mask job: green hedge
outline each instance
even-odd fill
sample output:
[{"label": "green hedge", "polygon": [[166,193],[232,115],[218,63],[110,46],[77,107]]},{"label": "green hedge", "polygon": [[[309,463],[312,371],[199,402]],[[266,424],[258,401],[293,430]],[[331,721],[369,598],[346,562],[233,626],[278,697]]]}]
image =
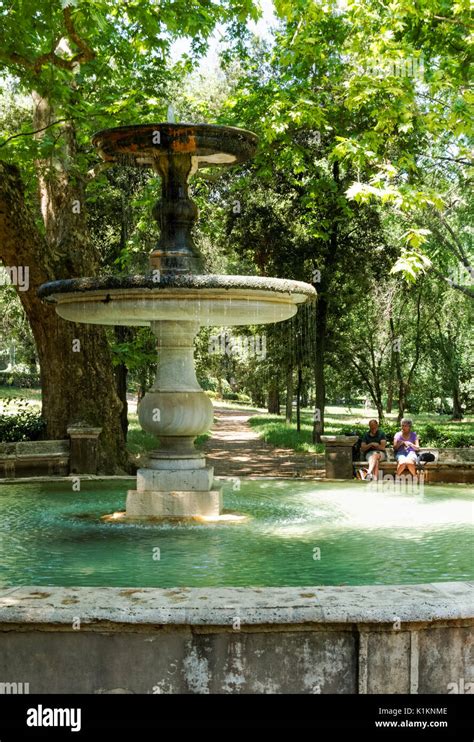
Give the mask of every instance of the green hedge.
[{"label": "green hedge", "polygon": [[[8,398],[0,400],[2,409],[7,411],[0,415],[0,441],[5,442],[31,441],[40,439],[47,425],[38,411],[32,409],[27,400],[15,398],[14,400]],[[8,408],[16,410],[16,413],[8,414]]]},{"label": "green hedge", "polygon": [[38,388],[40,385],[40,380],[38,375],[19,372],[0,372],[0,386],[9,386],[23,388]]},{"label": "green hedge", "polygon": [[[418,425],[414,421],[413,428],[418,435],[420,442],[423,447],[445,448],[461,448],[474,446],[474,435],[468,432],[456,433],[450,433],[449,430],[442,430],[430,424],[422,424]],[[347,426],[341,429],[337,434],[356,434],[362,437],[368,430],[368,426],[364,425],[356,425],[351,427]],[[384,423],[381,427],[387,437],[387,442],[392,444],[395,433],[399,431],[400,427],[396,425]]]}]

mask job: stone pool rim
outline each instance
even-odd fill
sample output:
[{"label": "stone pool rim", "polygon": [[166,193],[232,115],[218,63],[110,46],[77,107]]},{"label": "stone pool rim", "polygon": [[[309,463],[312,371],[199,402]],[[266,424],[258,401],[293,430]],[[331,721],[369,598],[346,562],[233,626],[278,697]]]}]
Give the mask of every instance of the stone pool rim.
[{"label": "stone pool rim", "polygon": [[397,585],[274,587],[214,587],[210,588],[180,587],[161,588],[113,587],[84,587],[12,586],[0,588],[0,627],[5,630],[16,625],[35,626],[71,626],[75,616],[80,616],[82,628],[107,625],[119,627],[126,625],[136,628],[143,626],[178,625],[231,627],[238,614],[241,626],[321,624],[355,625],[366,624],[390,625],[397,621],[402,624],[472,624],[474,616],[474,581],[460,581]]}]

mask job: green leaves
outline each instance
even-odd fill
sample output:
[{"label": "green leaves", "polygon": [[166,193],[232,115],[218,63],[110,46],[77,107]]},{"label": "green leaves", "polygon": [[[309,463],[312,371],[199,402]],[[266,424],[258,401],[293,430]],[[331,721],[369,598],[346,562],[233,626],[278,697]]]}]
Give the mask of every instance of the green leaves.
[{"label": "green leaves", "polygon": [[430,229],[418,228],[419,229],[413,228],[406,232],[403,236],[408,246],[414,250],[418,248],[427,241],[427,236],[431,234]]},{"label": "green leaves", "polygon": [[0,439],[4,442],[11,442],[33,440],[39,440],[46,427],[46,423],[39,412],[30,405],[27,400],[21,398],[17,399],[5,398],[0,400]]},{"label": "green leaves", "polygon": [[397,197],[397,193],[395,189],[389,187],[385,188],[376,187],[366,183],[355,182],[347,189],[346,193],[347,199],[354,200],[359,204],[365,204],[372,203],[379,199],[384,203],[395,200]]},{"label": "green leaves", "polygon": [[[407,283],[415,283],[420,274],[425,273],[432,265],[431,260],[423,253],[419,250],[414,248],[403,248],[400,256],[391,270],[391,274],[402,273]],[[407,237],[407,241],[413,240],[413,244],[423,244],[420,240],[422,236],[413,234],[417,231],[422,232],[427,232],[427,230],[410,230],[409,237]]]}]

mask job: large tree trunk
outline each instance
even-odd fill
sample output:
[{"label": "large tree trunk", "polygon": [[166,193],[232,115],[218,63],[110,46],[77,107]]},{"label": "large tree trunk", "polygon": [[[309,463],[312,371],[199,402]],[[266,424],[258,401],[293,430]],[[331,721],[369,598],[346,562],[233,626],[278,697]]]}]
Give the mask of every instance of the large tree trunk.
[{"label": "large tree trunk", "polygon": [[391,414],[393,406],[393,380],[391,376],[390,378],[387,391],[387,395],[386,412],[387,414]]},{"label": "large tree trunk", "polygon": [[377,368],[374,363],[374,382],[375,398],[374,400],[377,411],[379,423],[382,423],[384,419],[384,410],[383,406],[382,393],[380,379],[378,374]]},{"label": "large tree trunk", "polygon": [[[327,328],[329,304],[328,300],[332,269],[338,258],[339,245],[338,224],[337,216],[340,208],[335,203],[328,251],[320,284],[316,286],[318,293],[318,298],[316,306],[315,339],[315,351],[314,374],[316,390],[316,402],[312,438],[315,443],[321,442],[321,436],[324,432],[324,422],[326,398],[325,381],[325,361]],[[341,186],[339,163],[335,160],[332,166],[332,172],[334,183],[338,192],[341,193]]]},{"label": "large tree trunk", "polygon": [[322,290],[318,297],[316,308],[316,327],[315,331],[316,335],[314,373],[316,392],[316,398],[314,422],[313,427],[313,442],[321,442],[321,436],[324,432],[324,414],[326,398],[325,389],[325,377],[324,370],[327,318],[328,306],[325,294]]},{"label": "large tree trunk", "polygon": [[386,413],[391,414],[393,406],[394,388],[394,352],[392,347],[391,349],[389,371],[389,374],[387,390],[387,394]]},{"label": "large tree trunk", "polygon": [[31,212],[25,202],[22,182],[17,168],[0,162],[0,256],[6,265],[29,266],[29,290],[17,292],[30,323],[35,340],[40,364],[43,401],[42,414],[47,424],[47,437],[54,439],[66,438],[69,424],[80,421],[103,427],[99,440],[99,470],[110,474],[128,468],[128,460],[120,419],[121,405],[116,392],[110,352],[104,328],[66,322],[57,315],[53,307],[40,301],[35,292],[44,281],[82,274],[76,263],[83,268],[86,275],[95,272],[94,259],[84,244],[84,251],[76,250],[67,242],[65,231],[56,232],[57,238],[50,243],[37,228]]},{"label": "large tree trunk", "polygon": [[268,404],[267,408],[269,413],[279,415],[280,413],[280,402],[279,385],[277,379],[272,379],[269,386],[268,395]]},{"label": "large tree trunk", "polygon": [[307,385],[303,383],[302,385],[301,396],[301,407],[304,408],[308,408],[309,406],[309,390]]},{"label": "large tree trunk", "polygon": [[463,420],[463,410],[462,405],[460,399],[460,394],[459,385],[456,381],[453,385],[453,392],[452,390],[453,398],[453,411],[452,420]]},{"label": "large tree trunk", "polygon": [[298,365],[297,374],[297,409],[296,413],[297,415],[297,431],[300,432],[301,430],[301,407],[302,385],[302,370],[301,365]]},{"label": "large tree trunk", "polygon": [[376,405],[379,423],[382,424],[384,420],[384,412],[382,400],[379,398]]},{"label": "large tree trunk", "polygon": [[400,381],[399,385],[398,406],[398,410],[397,421],[399,425],[405,413],[408,394],[408,388],[405,382]]},{"label": "large tree trunk", "polygon": [[[398,409],[398,423],[400,423],[405,411],[412,384],[412,380],[421,355],[421,301],[423,289],[423,284],[422,282],[417,296],[416,311],[416,324],[415,351],[413,360],[405,380],[403,377],[403,373],[399,350],[394,352],[395,365],[399,386]],[[395,338],[393,317],[390,317],[390,323],[392,342],[392,349]]]},{"label": "large tree trunk", "polygon": [[[126,441],[128,432],[128,412],[127,389],[128,369],[125,363],[121,362],[116,365],[114,370],[117,393],[122,406],[120,416],[121,425],[124,438]],[[117,343],[122,343],[126,342],[132,338],[132,328],[121,326],[114,326],[114,332]]]},{"label": "large tree trunk", "polygon": [[293,406],[293,369],[289,368],[287,372],[286,385],[286,401],[285,418],[287,424],[291,423],[292,418]]}]

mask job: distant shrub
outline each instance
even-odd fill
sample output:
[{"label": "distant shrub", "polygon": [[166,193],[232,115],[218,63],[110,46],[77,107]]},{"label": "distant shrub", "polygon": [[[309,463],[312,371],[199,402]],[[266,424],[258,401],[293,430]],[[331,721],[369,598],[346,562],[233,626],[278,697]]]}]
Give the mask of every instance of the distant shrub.
[{"label": "distant shrub", "polygon": [[[442,430],[431,424],[424,424],[417,425],[414,419],[414,430],[419,435],[420,442],[423,447],[443,448],[461,448],[474,446],[474,434],[468,432],[456,433],[452,433],[448,430]],[[354,425],[350,427],[346,426],[336,433],[345,435],[356,434],[361,437],[368,429],[368,425]],[[399,431],[400,427],[396,425],[383,423],[381,426],[387,437],[387,442],[392,445],[395,433]]]},{"label": "distant shrub", "polygon": [[248,394],[244,393],[239,393],[238,396],[239,402],[243,404],[250,405],[252,402],[251,398]]},{"label": "distant shrub", "polygon": [[438,428],[431,424],[427,424],[424,429],[424,434],[423,439],[429,442],[427,445],[434,445],[433,441],[437,441],[445,437],[447,437]]},{"label": "distant shrub", "polygon": [[6,386],[22,388],[36,388],[40,386],[40,377],[36,374],[31,374],[24,372],[8,372],[0,371],[0,386]]},{"label": "distant shrub", "polygon": [[218,380],[214,377],[202,376],[198,376],[198,380],[200,385],[202,389],[206,391],[217,392],[218,386]]},{"label": "distant shrub", "polygon": [[[339,435],[357,435],[361,438],[368,430],[368,425],[364,425],[356,424],[358,425],[347,426],[342,429],[335,434]],[[390,424],[383,424],[380,426],[386,435],[386,439],[389,444],[393,444],[393,439],[395,434],[399,429],[398,427]]]},{"label": "distant shrub", "polygon": [[4,399],[0,400],[1,404],[0,425],[0,441],[5,442],[32,441],[40,438],[46,427],[46,423],[39,412],[31,408],[26,399]]}]

